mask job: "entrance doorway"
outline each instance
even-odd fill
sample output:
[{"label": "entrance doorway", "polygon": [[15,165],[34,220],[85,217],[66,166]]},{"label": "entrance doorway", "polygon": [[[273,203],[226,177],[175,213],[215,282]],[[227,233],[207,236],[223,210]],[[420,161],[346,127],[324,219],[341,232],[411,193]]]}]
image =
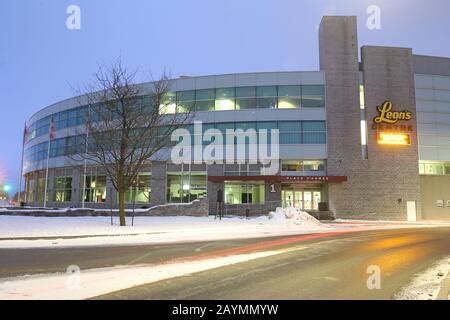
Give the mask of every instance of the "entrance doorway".
[{"label": "entrance doorway", "polygon": [[318,210],[318,205],[321,201],[322,197],[321,191],[317,190],[282,190],[282,203],[283,207],[294,207],[303,210]]},{"label": "entrance doorway", "polygon": [[411,222],[415,222],[417,221],[416,206],[416,201],[407,201],[407,221]]}]

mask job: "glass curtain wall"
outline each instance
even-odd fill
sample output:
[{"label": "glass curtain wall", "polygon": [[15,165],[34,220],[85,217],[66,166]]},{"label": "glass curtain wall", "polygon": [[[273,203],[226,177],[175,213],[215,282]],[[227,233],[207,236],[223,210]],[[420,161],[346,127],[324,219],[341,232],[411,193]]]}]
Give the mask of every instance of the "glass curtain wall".
[{"label": "glass curtain wall", "polygon": [[167,172],[167,203],[186,203],[191,202],[197,199],[200,199],[207,196],[207,189],[206,172],[198,171],[200,172],[193,171],[189,172]]}]

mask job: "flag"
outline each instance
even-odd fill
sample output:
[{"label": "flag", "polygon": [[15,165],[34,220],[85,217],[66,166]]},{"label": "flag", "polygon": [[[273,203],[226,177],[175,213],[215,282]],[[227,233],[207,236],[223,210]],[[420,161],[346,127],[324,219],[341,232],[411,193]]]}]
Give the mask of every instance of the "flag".
[{"label": "flag", "polygon": [[50,126],[49,139],[51,140],[55,138],[56,136],[56,129],[53,117],[51,117]]}]

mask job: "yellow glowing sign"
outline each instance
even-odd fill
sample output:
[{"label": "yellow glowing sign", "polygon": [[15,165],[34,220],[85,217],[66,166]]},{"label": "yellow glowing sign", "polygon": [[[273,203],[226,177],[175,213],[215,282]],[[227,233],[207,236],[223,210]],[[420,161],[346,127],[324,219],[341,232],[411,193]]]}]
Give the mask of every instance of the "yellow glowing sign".
[{"label": "yellow glowing sign", "polygon": [[406,133],[390,133],[380,132],[378,135],[378,144],[383,145],[410,145],[411,143],[410,135]]},{"label": "yellow glowing sign", "polygon": [[393,107],[393,105],[391,101],[390,100],[386,100],[381,106],[377,106],[377,110],[379,114],[379,116],[378,116],[373,119],[374,123],[380,124],[381,123],[394,124],[401,120],[403,120],[407,121],[412,119],[412,113],[409,111],[392,111]]}]

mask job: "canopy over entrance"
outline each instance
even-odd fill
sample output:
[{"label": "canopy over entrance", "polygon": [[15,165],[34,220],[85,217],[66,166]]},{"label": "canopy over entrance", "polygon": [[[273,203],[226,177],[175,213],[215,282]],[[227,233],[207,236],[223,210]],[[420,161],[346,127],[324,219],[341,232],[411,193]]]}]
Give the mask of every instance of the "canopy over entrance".
[{"label": "canopy over entrance", "polygon": [[339,183],[347,181],[347,176],[280,176],[274,175],[266,176],[263,175],[259,176],[208,176],[208,181],[214,182],[235,181],[254,181],[277,182],[293,183],[318,182],[335,182]]}]

